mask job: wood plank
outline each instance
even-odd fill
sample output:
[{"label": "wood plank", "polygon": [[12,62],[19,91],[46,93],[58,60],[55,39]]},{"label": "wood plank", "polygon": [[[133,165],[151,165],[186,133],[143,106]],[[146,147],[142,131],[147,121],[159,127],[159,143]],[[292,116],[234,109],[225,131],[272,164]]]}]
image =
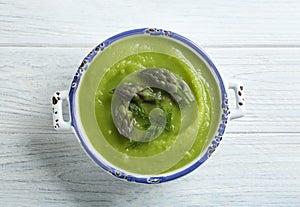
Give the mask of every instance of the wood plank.
[{"label": "wood plank", "polygon": [[[300,108],[299,104],[300,98],[300,73],[299,69],[300,61],[300,50],[296,48],[264,49],[215,48],[206,48],[225,75],[228,79],[233,78],[242,80],[246,86],[247,117],[231,122],[228,128],[228,133],[300,133]],[[52,133],[52,120],[50,100],[54,91],[68,89],[72,77],[82,59],[89,50],[89,48],[2,48],[0,51],[1,58],[0,63],[0,99],[1,103],[0,108],[0,134],[35,134]]]},{"label": "wood plank", "polygon": [[213,49],[207,48],[207,52],[209,52],[221,70],[228,79],[236,79],[241,80],[245,83],[246,92],[247,116],[230,124],[229,131],[246,133],[261,132],[299,132],[300,128],[300,93],[299,89],[300,83],[300,73],[299,68],[300,62],[299,50],[294,48],[284,49],[286,48],[270,49],[258,49],[254,48],[250,49]]},{"label": "wood plank", "polygon": [[300,191],[300,158],[299,149],[300,145],[299,134],[292,136],[288,134],[246,134],[242,136],[231,134],[225,137],[220,146],[211,158],[202,166],[190,174],[178,180],[155,186],[129,184],[111,176],[92,163],[82,150],[74,136],[69,134],[63,136],[54,132],[50,134],[30,134],[26,135],[12,134],[8,136],[0,133],[0,183],[0,197],[1,205],[34,206],[38,205],[61,206],[156,206],[296,206],[300,201],[299,195]]},{"label": "wood plank", "polygon": [[22,1],[18,0],[14,1],[2,0],[0,10],[0,46],[67,46],[71,47],[78,46],[86,46],[91,47],[99,43],[108,37],[119,32],[133,28],[156,27],[172,30],[186,36],[194,41],[206,46],[224,47],[240,46],[238,47],[265,46],[274,47],[279,46],[300,47],[300,31],[297,26],[300,18],[299,0],[277,1],[268,0],[260,1],[198,1],[194,0],[180,1],[162,1],[158,0],[146,1],[124,1],[112,4],[109,0],[96,1],[66,1],[54,0],[41,3],[33,0]]}]

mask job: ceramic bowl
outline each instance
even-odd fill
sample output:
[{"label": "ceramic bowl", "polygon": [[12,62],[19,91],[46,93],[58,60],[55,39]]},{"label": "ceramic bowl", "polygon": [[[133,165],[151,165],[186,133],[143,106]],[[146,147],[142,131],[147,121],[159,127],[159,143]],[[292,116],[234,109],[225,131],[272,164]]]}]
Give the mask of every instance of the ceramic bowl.
[{"label": "ceramic bowl", "polygon": [[[160,183],[173,180],[187,174],[197,168],[209,158],[219,145],[225,133],[226,126],[230,120],[239,118],[245,115],[244,87],[242,83],[238,81],[225,81],[220,72],[206,53],[197,45],[188,39],[176,33],[162,29],[150,28],[143,28],[123,32],[112,37],[104,41],[93,49],[83,60],[81,64],[76,71],[68,90],[55,92],[52,98],[53,121],[53,125],[56,130],[73,130],[85,152],[95,163],[114,176],[128,181],[149,184],[156,183]],[[117,50],[116,47],[120,42],[129,38],[135,40],[141,37],[154,38],[162,38],[165,45],[161,52],[169,53],[168,45],[168,41],[172,41],[192,53],[207,66],[210,74],[213,78],[217,85],[217,90],[219,95],[220,103],[217,107],[220,112],[215,119],[216,129],[210,139],[209,144],[197,158],[179,169],[170,172],[158,174],[145,174],[133,173],[116,166],[102,155],[91,143],[88,134],[85,130],[85,122],[80,113],[79,92],[83,84],[88,85],[93,91],[97,85],[93,84],[89,84],[89,79],[96,78],[97,75],[89,75],[88,79],[85,75],[93,72],[90,66],[97,57],[106,54],[110,54],[111,58],[99,63],[104,70],[98,74],[104,73],[106,67],[107,68],[116,61],[130,54],[138,53],[142,51],[148,51],[146,45],[138,48],[134,46],[127,49],[129,50]],[[68,122],[63,119],[62,102],[64,99],[68,101],[70,118]],[[236,103],[234,107],[228,105],[228,90],[233,89],[235,96],[234,98]],[[90,101],[87,100],[87,109],[93,110],[92,104],[93,98],[93,94],[91,91]],[[180,58],[179,52],[175,50],[174,54]]]}]

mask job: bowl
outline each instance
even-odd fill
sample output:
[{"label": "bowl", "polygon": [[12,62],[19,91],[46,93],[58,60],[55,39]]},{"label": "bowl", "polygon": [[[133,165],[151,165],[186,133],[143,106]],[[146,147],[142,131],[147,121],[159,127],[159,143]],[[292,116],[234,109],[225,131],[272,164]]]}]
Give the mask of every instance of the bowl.
[{"label": "bowl", "polygon": [[[98,45],[85,57],[75,73],[68,90],[55,92],[52,98],[53,126],[57,130],[73,130],[82,147],[87,154],[95,163],[114,176],[132,182],[145,183],[149,184],[160,183],[176,179],[191,172],[207,160],[217,148],[224,135],[228,121],[245,116],[244,85],[239,81],[226,81],[208,55],[198,46],[190,40],[176,33],[162,29],[150,28],[142,28],[123,32],[107,39]],[[63,119],[62,100],[68,100],[70,118],[68,122]],[[228,99],[228,89],[234,90],[235,106],[229,106]]]}]

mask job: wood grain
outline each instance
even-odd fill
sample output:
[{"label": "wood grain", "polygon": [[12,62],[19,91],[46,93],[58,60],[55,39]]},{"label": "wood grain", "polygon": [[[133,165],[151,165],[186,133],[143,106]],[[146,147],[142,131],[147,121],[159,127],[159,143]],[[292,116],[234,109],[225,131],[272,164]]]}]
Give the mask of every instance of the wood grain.
[{"label": "wood grain", "polygon": [[299,197],[300,187],[299,171],[295,167],[300,165],[299,152],[300,141],[289,135],[265,134],[246,134],[242,136],[229,134],[222,142],[221,146],[208,162],[192,173],[185,177],[175,181],[156,186],[132,184],[116,179],[104,172],[92,163],[80,148],[78,143],[73,135],[62,136],[54,133],[43,135],[11,135],[7,137],[1,133],[0,137],[1,151],[0,200],[4,204],[22,206],[38,205],[85,206],[139,206],[143,204],[147,206],[213,206],[217,205],[236,206],[296,206],[300,201]]},{"label": "wood grain", "polygon": [[[298,27],[300,16],[300,2],[295,0],[279,1],[264,0],[260,1],[197,1],[193,0],[179,1],[140,0],[113,2],[105,0],[99,1],[33,1],[17,1],[0,0],[0,175],[0,206],[247,206],[300,206],[300,69],[300,31]],[[129,29],[149,26],[165,28],[178,32],[204,47],[228,80],[235,79],[244,81],[246,92],[247,116],[230,123],[225,137],[213,156],[202,166],[190,174],[175,181],[155,186],[132,184],[117,179],[109,175],[93,163],[83,151],[74,134],[69,132],[57,132],[52,129],[51,98],[54,91],[68,89],[71,79],[83,57],[97,44],[113,34]]]},{"label": "wood grain", "polygon": [[[64,134],[54,132],[52,128],[50,98],[53,92],[58,89],[67,89],[71,78],[79,62],[90,49],[86,48],[1,48],[0,53],[2,58],[0,63],[1,77],[0,93],[1,107],[0,128],[1,174],[0,201],[7,205],[15,205],[26,206],[42,204],[67,206],[71,205],[86,206],[110,206],[114,205],[133,206],[140,206],[147,200],[147,206],[173,205],[180,206],[210,206],[224,204],[230,206],[251,206],[255,205],[270,206],[292,206],[299,202],[300,185],[299,172],[300,161],[299,156],[300,141],[299,136],[299,91],[295,90],[299,83],[299,49],[228,49],[206,48],[227,77],[242,79],[246,86],[248,115],[242,119],[229,124],[228,133],[217,152],[210,161],[187,177],[159,186],[132,185],[114,178],[104,172],[92,163],[81,149],[74,135],[70,133]],[[158,197],[164,197],[163,203]]]},{"label": "wood grain", "polygon": [[43,1],[42,5],[39,1],[31,0],[23,1],[19,0],[13,1],[1,0],[0,31],[0,45],[8,46],[49,46],[53,45],[60,46],[93,46],[108,37],[119,32],[133,28],[154,27],[159,27],[175,31],[192,39],[196,42],[210,46],[225,46],[229,47],[236,46],[243,47],[264,46],[273,47],[279,46],[300,47],[300,30],[295,28],[299,25],[300,13],[299,0],[274,1],[270,0],[258,1],[221,1],[213,0],[208,2],[203,0],[169,1],[153,0],[149,1],[143,0],[112,2],[107,0],[95,1],[73,1],[69,0],[63,1],[57,0]]},{"label": "wood grain", "polygon": [[[282,48],[278,49],[242,49],[207,48],[207,50],[218,65],[220,69],[228,79],[237,79],[242,80],[245,84],[246,92],[247,116],[237,121],[233,121],[227,132],[236,133],[300,133],[300,91],[296,89],[300,84],[300,73],[299,69],[300,61],[300,49],[293,48],[293,49]],[[1,94],[0,98],[1,102],[0,110],[3,115],[0,119],[1,123],[0,128],[2,133],[36,134],[51,133],[53,129],[51,128],[50,99],[53,93],[57,90],[67,90],[78,65],[90,48],[2,48],[0,51],[1,84],[0,86]]]}]

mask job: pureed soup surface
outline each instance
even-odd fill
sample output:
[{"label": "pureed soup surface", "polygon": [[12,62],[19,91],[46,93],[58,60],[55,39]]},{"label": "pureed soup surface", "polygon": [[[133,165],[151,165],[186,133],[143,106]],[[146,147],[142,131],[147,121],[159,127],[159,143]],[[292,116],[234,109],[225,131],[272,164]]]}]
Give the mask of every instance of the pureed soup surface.
[{"label": "pureed soup surface", "polygon": [[[117,156],[113,159],[119,159],[128,164],[121,167],[122,169],[141,174],[156,174],[168,172],[179,168],[187,164],[196,158],[207,146],[209,142],[208,134],[211,126],[212,109],[211,100],[205,81],[197,76],[186,63],[177,58],[165,54],[153,52],[145,52],[134,54],[118,61],[107,70],[100,82],[95,95],[95,112],[97,121],[99,128],[109,145],[121,154],[123,157]],[[178,105],[167,92],[161,91],[163,98],[160,105],[164,110],[168,119],[167,127],[157,138],[148,142],[137,142],[129,139],[120,134],[116,127],[111,114],[112,90],[116,88],[120,82],[130,74],[149,68],[160,68],[167,69],[179,78],[186,82],[195,98],[197,106],[197,110],[189,114],[183,114]],[[148,165],[148,169],[138,166],[140,163],[129,162],[130,158],[140,159]],[[136,116],[134,120],[138,123],[136,127],[149,123],[148,119],[142,120]],[[147,115],[157,105],[146,104],[144,106]],[[186,116],[189,120],[189,124],[182,123],[182,116]],[[156,163],[155,156],[160,154],[162,158],[158,158]],[[90,139],[93,144],[93,139],[98,139],[97,138]],[[177,139],[177,146],[174,147]]]},{"label": "pureed soup surface", "polygon": [[[121,39],[109,44],[105,49],[97,54],[84,72],[78,87],[77,101],[80,120],[76,119],[78,127],[85,129],[80,131],[81,139],[89,148],[91,153],[105,164],[132,174],[149,175],[154,176],[173,171],[189,164],[199,158],[205,151],[216,134],[221,118],[221,111],[220,92],[215,74],[211,72],[207,65],[195,51],[178,41],[171,38],[162,36],[136,35]],[[136,122],[135,127],[147,131],[152,128],[152,121],[149,127],[149,120],[151,120],[150,111],[159,107],[165,112],[167,118],[165,130],[155,139],[142,143],[131,141],[119,133],[119,127],[113,122],[112,103],[117,92],[113,91],[124,79],[133,74],[143,72],[150,68],[158,68],[167,71],[186,83],[194,96],[194,101],[182,107],[166,92],[161,91],[162,101],[151,103],[137,102],[145,111],[146,119],[142,119],[130,110]],[[118,111],[129,113],[127,108]],[[157,88],[153,88],[153,92],[158,94]]]}]

